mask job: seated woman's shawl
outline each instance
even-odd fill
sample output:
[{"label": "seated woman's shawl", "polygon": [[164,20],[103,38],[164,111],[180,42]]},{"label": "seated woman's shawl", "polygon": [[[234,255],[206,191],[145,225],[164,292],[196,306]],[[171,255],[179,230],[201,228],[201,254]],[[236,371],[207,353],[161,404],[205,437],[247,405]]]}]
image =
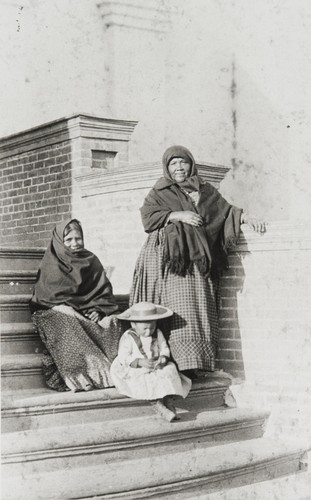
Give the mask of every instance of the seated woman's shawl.
[{"label": "seated woman's shawl", "polygon": [[90,251],[83,249],[75,253],[63,244],[63,230],[70,221],[66,221],[56,226],[53,232],[52,239],[40,264],[33,294],[30,303],[30,308],[32,312],[38,309],[47,309],[57,305],[64,304],[72,307],[82,314],[93,311],[97,311],[106,316],[115,312],[119,309],[112,291],[112,286],[98,258]]},{"label": "seated woman's shawl", "polygon": [[[192,271],[194,262],[202,274],[209,275],[211,271],[225,268],[227,264],[226,251],[236,243],[239,236],[241,210],[229,204],[211,184],[202,181],[196,174],[189,178],[188,184],[193,186],[193,190],[199,191],[199,200],[196,207],[190,197],[172,180],[165,177],[160,178],[148,194],[140,210],[145,231],[149,233],[165,226],[165,236],[164,260],[170,271],[175,274],[182,275]],[[196,227],[180,222],[173,221],[165,225],[169,214],[174,211],[187,211],[192,211],[199,214],[203,217],[204,223],[202,227]]]}]

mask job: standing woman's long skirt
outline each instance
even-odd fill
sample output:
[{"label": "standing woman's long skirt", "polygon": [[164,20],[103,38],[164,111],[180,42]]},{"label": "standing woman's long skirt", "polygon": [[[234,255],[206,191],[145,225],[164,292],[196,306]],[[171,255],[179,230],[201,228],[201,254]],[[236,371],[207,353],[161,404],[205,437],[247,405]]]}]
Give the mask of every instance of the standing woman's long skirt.
[{"label": "standing woman's long skirt", "polygon": [[142,301],[148,301],[168,307],[174,311],[168,330],[167,324],[161,326],[168,338],[172,356],[180,370],[199,369],[210,371],[214,371],[218,336],[218,318],[216,300],[216,287],[211,279],[203,277],[195,266],[192,274],[182,277],[170,273],[163,262],[164,240],[164,229],[159,229],[150,234],[140,253],[135,267],[134,276],[130,297],[130,305]]},{"label": "standing woman's long skirt", "polygon": [[33,322],[46,348],[43,358],[43,372],[48,387],[58,391],[73,390],[89,390],[93,388],[103,388],[113,386],[110,374],[110,367],[112,362],[117,355],[119,339],[122,333],[120,324],[115,317],[111,317],[110,325],[104,328],[92,321],[80,315],[72,316],[51,309],[47,310],[39,310],[32,315]]}]

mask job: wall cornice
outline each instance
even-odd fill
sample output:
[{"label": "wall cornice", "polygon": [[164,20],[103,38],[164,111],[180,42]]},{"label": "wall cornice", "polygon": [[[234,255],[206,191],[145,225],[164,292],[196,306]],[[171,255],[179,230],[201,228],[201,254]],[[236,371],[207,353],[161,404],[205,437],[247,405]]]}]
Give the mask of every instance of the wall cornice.
[{"label": "wall cornice", "polygon": [[163,2],[158,0],[147,0],[143,3],[138,0],[104,0],[97,4],[99,9],[106,29],[115,26],[123,28],[130,28],[138,30],[158,32],[159,33],[163,33],[167,32],[170,24],[169,10],[163,6]]},{"label": "wall cornice", "polygon": [[121,120],[96,117],[85,114],[76,115],[59,119],[0,139],[0,159],[23,153],[54,144],[78,138],[104,139],[128,142],[137,123],[136,121]]},{"label": "wall cornice", "polygon": [[277,251],[286,251],[311,250],[311,225],[299,223],[294,224],[292,221],[273,221],[268,224],[266,233],[260,234],[253,231],[245,224],[241,225],[242,232],[238,244],[230,253],[239,253]]},{"label": "wall cornice", "polygon": [[[162,174],[162,169],[161,162],[154,162],[135,165],[130,165],[122,169],[116,169],[110,172],[105,171],[101,172],[91,172],[87,174],[74,177],[79,185],[83,197],[105,194],[108,193],[151,188]],[[231,168],[220,165],[201,162],[197,164],[200,176],[205,180],[218,186],[230,169]]]}]

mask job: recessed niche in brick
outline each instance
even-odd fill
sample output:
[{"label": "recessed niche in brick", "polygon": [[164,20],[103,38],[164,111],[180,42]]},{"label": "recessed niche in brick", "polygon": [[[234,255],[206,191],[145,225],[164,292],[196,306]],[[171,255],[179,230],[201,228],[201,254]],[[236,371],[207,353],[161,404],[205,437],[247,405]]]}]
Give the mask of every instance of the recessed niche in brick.
[{"label": "recessed niche in brick", "polygon": [[117,153],[115,152],[111,152],[99,150],[92,150],[92,168],[107,170],[108,171],[112,170],[115,166],[115,161]]}]

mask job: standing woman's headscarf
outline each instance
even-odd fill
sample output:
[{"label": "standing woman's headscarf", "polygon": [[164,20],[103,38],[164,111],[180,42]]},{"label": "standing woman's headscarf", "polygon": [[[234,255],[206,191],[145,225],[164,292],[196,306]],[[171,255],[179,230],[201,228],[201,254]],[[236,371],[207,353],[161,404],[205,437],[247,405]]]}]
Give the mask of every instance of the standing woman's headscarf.
[{"label": "standing woman's headscarf", "polygon": [[162,159],[163,170],[163,174],[164,178],[173,182],[174,182],[171,177],[169,171],[168,167],[170,162],[173,158],[182,158],[189,163],[191,167],[189,176],[186,180],[181,183],[175,183],[184,189],[190,192],[193,191],[199,191],[200,185],[200,179],[198,175],[197,169],[194,158],[192,154],[186,147],[179,145],[175,145],[168,148],[164,153]]},{"label": "standing woman's headscarf", "polygon": [[[241,210],[231,206],[211,184],[202,181],[198,175],[194,157],[188,149],[179,145],[174,145],[165,151],[162,159],[163,167],[163,176],[156,183],[146,197],[140,210],[144,228],[147,233],[164,228],[165,239],[164,250],[164,260],[170,272],[183,276],[192,272],[194,263],[203,275],[207,275],[216,269],[223,269],[227,264],[226,250],[236,242],[239,234]],[[181,184],[171,178],[168,167],[171,160],[176,157],[183,158],[191,164],[190,175]],[[169,214],[175,211],[193,211],[201,215],[204,221],[203,226],[195,227],[176,220],[166,224]],[[184,191],[190,192],[198,191],[200,195],[198,203],[195,208],[190,198]]]},{"label": "standing woman's headscarf", "polygon": [[64,304],[72,307],[83,314],[89,311],[97,311],[105,315],[110,315],[118,309],[112,290],[111,284],[98,258],[91,252],[84,248],[75,253],[67,247],[63,242],[65,228],[71,223],[79,226],[83,238],[82,226],[76,219],[59,223],[53,231],[51,240],[40,264],[36,283],[30,303],[31,311],[42,308],[51,308],[56,305]]}]

